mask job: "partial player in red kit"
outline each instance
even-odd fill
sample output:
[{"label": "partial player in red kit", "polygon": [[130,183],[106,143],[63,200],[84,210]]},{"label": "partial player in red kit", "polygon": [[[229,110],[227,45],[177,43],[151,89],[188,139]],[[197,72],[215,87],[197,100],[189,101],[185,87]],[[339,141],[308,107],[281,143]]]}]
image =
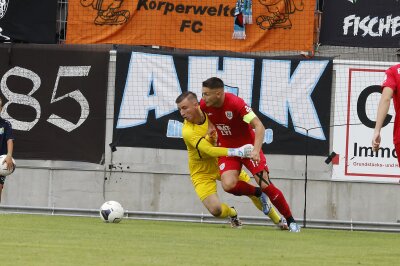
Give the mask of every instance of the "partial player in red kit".
[{"label": "partial player in red kit", "polygon": [[224,93],[224,84],[222,80],[216,77],[212,77],[203,82],[202,93],[202,99],[200,103],[201,109],[208,115],[209,119],[214,125],[218,135],[218,145],[223,147],[234,148],[239,147],[245,144],[253,144],[254,148],[251,154],[251,158],[241,158],[219,157],[219,166],[221,174],[221,181],[223,189],[228,192],[235,195],[256,195],[257,191],[254,187],[245,185],[244,182],[240,182],[238,176],[243,165],[252,173],[262,190],[270,199],[272,203],[286,219],[291,232],[299,232],[300,228],[295,221],[283,193],[276,187],[271,182],[269,178],[269,172],[265,157],[261,149],[264,140],[265,128],[260,120],[248,105],[241,98],[229,93]]},{"label": "partial player in red kit", "polygon": [[372,142],[373,151],[377,151],[379,149],[381,141],[381,137],[380,132],[389,109],[390,105],[390,100],[393,98],[394,107],[395,111],[395,115],[393,137],[395,148],[397,154],[397,158],[400,165],[400,115],[398,115],[400,112],[400,64],[393,66],[386,70],[385,74],[386,74],[385,80],[383,81],[382,88],[382,93],[380,101],[378,106],[376,122]]}]

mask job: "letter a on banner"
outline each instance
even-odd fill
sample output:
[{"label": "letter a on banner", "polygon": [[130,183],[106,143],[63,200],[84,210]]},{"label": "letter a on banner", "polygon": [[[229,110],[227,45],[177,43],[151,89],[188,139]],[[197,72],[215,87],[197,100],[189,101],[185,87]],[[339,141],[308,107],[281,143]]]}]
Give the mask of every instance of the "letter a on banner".
[{"label": "letter a on banner", "polygon": [[124,91],[116,128],[126,128],[135,126],[146,123],[149,110],[154,110],[157,118],[167,115],[177,110],[175,102],[176,97],[182,93],[172,55],[146,54],[138,52],[133,52],[131,56],[130,65],[128,71],[128,75]]}]

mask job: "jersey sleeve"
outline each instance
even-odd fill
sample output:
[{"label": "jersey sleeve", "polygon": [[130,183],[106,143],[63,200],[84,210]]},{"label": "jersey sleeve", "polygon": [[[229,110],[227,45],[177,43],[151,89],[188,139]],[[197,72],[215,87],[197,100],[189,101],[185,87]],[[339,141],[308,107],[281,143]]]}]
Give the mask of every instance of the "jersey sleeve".
[{"label": "jersey sleeve", "polygon": [[244,122],[249,123],[256,117],[256,115],[253,111],[252,108],[245,103],[244,100],[239,97],[237,97],[235,102],[235,106],[237,109]]},{"label": "jersey sleeve", "polygon": [[394,91],[398,90],[397,89],[395,76],[392,70],[392,68],[389,68],[385,73],[385,80],[384,80],[382,85],[382,89],[386,87],[388,87],[392,89]]},{"label": "jersey sleeve", "polygon": [[228,148],[220,147],[216,147],[214,146],[208,141],[203,137],[203,138],[199,140],[199,142],[197,146],[197,149],[201,152],[206,154],[211,157],[216,157],[227,156],[228,154]]},{"label": "jersey sleeve", "polygon": [[185,127],[182,131],[182,135],[185,142],[186,144],[191,146],[195,148],[199,151],[199,154],[205,154],[209,156],[210,157],[216,157],[227,156],[228,154],[228,148],[218,147],[213,146],[205,137],[195,134],[195,132],[186,128],[185,130]]}]

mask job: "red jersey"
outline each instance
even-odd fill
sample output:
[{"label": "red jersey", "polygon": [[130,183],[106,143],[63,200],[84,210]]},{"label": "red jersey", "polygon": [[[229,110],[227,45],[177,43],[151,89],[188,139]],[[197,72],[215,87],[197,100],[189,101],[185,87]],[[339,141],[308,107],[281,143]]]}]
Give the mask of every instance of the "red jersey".
[{"label": "red jersey", "polygon": [[386,77],[382,85],[382,88],[387,87],[391,88],[393,91],[393,100],[395,112],[394,130],[393,134],[394,144],[399,144],[400,142],[400,87],[400,64],[399,64],[389,68],[385,73],[386,73]]},{"label": "red jersey", "polygon": [[207,107],[203,99],[200,102],[200,108],[207,114],[209,119],[216,127],[218,136],[218,146],[230,148],[235,148],[247,144],[254,144],[255,134],[250,124],[243,121],[243,117],[253,110],[246,104],[242,98],[230,93],[225,93],[225,97],[223,105],[219,108],[213,107]]}]

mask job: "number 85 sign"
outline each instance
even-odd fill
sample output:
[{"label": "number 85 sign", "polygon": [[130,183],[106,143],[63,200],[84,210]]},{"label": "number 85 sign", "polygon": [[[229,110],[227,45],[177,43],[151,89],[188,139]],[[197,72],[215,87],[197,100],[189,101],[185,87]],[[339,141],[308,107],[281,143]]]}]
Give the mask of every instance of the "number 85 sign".
[{"label": "number 85 sign", "polygon": [[[38,100],[32,96],[39,88],[41,84],[41,78],[36,73],[29,69],[16,66],[6,72],[1,79],[0,83],[1,91],[8,102],[3,105],[2,116],[10,120],[14,130],[29,131],[34,127],[41,117],[41,106]],[[50,102],[50,104],[55,104],[68,98],[72,99],[78,103],[80,107],[80,116],[77,122],[73,123],[55,114],[51,114],[47,119],[48,122],[68,132],[70,132],[82,125],[88,117],[90,112],[90,109],[88,101],[79,89],[74,90],[58,97],[57,92],[61,79],[75,77],[84,77],[89,76],[90,66],[59,66]],[[9,114],[8,109],[12,104],[18,104],[32,107],[36,113],[34,121],[21,121],[14,118]],[[23,94],[12,92],[7,85],[7,80],[13,76],[17,77],[26,78],[32,82],[32,87],[27,94]]]}]

